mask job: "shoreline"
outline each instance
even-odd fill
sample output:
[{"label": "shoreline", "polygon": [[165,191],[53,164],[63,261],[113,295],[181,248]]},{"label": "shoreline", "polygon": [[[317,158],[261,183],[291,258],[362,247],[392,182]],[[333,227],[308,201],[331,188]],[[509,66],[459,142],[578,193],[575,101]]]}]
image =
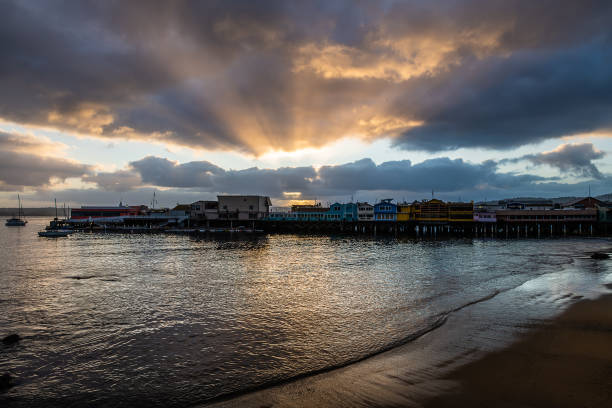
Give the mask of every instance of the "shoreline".
[{"label": "shoreline", "polygon": [[[612,294],[605,294],[594,300],[585,299],[574,304],[549,324],[542,326],[510,346],[459,368],[444,378],[457,384],[453,390],[445,394],[431,398],[425,403],[424,407],[497,406],[563,407],[592,406],[612,406],[612,318]],[[607,284],[608,289],[612,290],[612,284]]]},{"label": "shoreline", "polygon": [[240,395],[196,405],[200,407],[332,407],[336,406],[391,407],[536,406],[606,406],[611,403],[612,373],[612,293],[605,293],[606,288],[612,291],[612,284],[606,284],[598,298],[575,300],[558,316],[534,324],[525,322],[515,327],[502,327],[486,333],[473,333],[476,308],[468,307],[450,316],[446,324],[411,342],[347,366]]}]

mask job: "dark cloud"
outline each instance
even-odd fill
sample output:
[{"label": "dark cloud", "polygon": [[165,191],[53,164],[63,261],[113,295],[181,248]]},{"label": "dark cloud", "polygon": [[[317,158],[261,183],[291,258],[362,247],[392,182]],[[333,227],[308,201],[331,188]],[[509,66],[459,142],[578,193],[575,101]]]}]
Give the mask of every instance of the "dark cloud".
[{"label": "dark cloud", "polygon": [[605,153],[596,149],[592,143],[570,143],[561,145],[552,151],[535,154],[526,155],[516,159],[507,159],[502,162],[519,162],[525,160],[537,165],[548,165],[558,169],[563,172],[569,172],[578,176],[603,180],[604,176],[592,161],[603,158]]},{"label": "dark cloud", "polygon": [[252,168],[241,170],[225,170],[205,161],[199,161],[180,164],[161,158],[150,156],[130,164],[130,169],[111,173],[101,173],[83,179],[95,183],[104,190],[117,191],[128,191],[140,188],[139,179],[146,185],[168,188],[187,189],[211,193],[252,194],[263,194],[278,198],[288,193],[301,193],[302,197],[333,197],[371,191],[385,191],[427,193],[433,190],[440,193],[472,192],[482,190],[508,190],[546,180],[540,176],[502,173],[497,170],[497,163],[490,161],[479,164],[468,163],[460,159],[436,158],[413,165],[409,160],[386,162],[377,165],[369,158],[346,164],[322,167],[317,170],[312,167],[287,167],[275,169]]},{"label": "dark cloud", "polygon": [[143,182],[139,174],[128,170],[120,170],[113,172],[100,172],[93,174],[84,175],[82,178],[83,181],[96,184],[100,189],[105,191],[124,192],[133,190],[142,186]]},{"label": "dark cloud", "polygon": [[150,156],[141,160],[129,163],[131,168],[146,184],[162,187],[191,188],[206,191],[222,193],[247,194],[264,194],[280,196],[285,192],[305,191],[309,189],[312,179],[317,176],[313,167],[283,167],[276,169],[264,169],[252,168],[241,170],[225,170],[207,161],[197,161],[180,164],[161,158]]},{"label": "dark cloud", "polygon": [[234,149],[258,153],[274,148],[290,150],[308,146],[319,146],[350,134],[373,138],[392,136],[400,148],[436,151],[464,147],[508,148],[549,138],[592,130],[612,128],[611,36],[612,4],[608,1],[452,1],[432,2],[410,1],[370,2],[333,0],[312,2],[254,1],[129,1],[0,1],[0,118],[23,123],[37,124],[104,137],[138,138],[212,149]]},{"label": "dark cloud", "polygon": [[412,165],[410,160],[387,162],[377,165],[370,159],[363,159],[356,162],[335,166],[324,166],[320,168],[318,174],[320,182],[318,186],[331,195],[335,192],[351,192],[373,190],[381,190],[425,193],[433,191],[440,193],[451,193],[484,189],[509,189],[544,179],[538,176],[528,175],[518,175],[498,172],[496,163],[492,161],[476,164],[466,162],[460,159],[436,158]]},{"label": "dark cloud", "polygon": [[172,207],[178,203],[190,203],[200,200],[211,200],[216,199],[216,195],[209,193],[180,189],[172,189],[161,191],[160,189],[142,187],[127,191],[120,191],[104,190],[96,188],[70,188],[57,190],[39,189],[35,192],[30,194],[22,194],[22,196],[27,202],[29,206],[47,206],[56,198],[58,202],[70,203],[69,205],[75,206],[86,205],[104,205],[115,206],[121,203],[125,205],[151,205],[154,192],[156,197],[156,207],[163,206],[168,207]]},{"label": "dark cloud", "polygon": [[[432,151],[449,150],[465,147],[510,148],[551,138],[588,132],[612,127],[610,112],[612,108],[612,79],[610,68],[612,64],[612,44],[606,40],[568,50],[519,52],[507,57],[498,57],[476,60],[442,76],[414,83],[413,91],[399,97],[397,106],[399,115],[403,109],[415,117],[425,121],[424,125],[406,131],[395,143],[402,148]],[[434,89],[435,96],[427,97]]]},{"label": "dark cloud", "polygon": [[[77,189],[58,191],[57,196],[63,200],[91,204],[116,202],[149,203],[154,190],[163,196],[164,205],[214,198],[218,194],[262,194],[271,196],[274,201],[299,198],[329,201],[355,199],[374,201],[382,197],[411,200],[429,197],[433,189],[436,197],[451,200],[475,200],[500,198],[516,196],[561,196],[586,194],[590,186],[601,193],[609,191],[612,180],[611,176],[599,174],[599,179],[576,183],[563,183],[557,178],[546,178],[536,175],[501,172],[497,166],[508,161],[495,162],[471,163],[460,159],[438,158],[412,164],[409,160],[386,162],[377,165],[370,159],[316,169],[310,166],[304,167],[269,169],[252,168],[243,170],[225,170],[205,161],[197,161],[180,164],[163,158],[150,156],[130,164],[128,169],[85,176],[82,180],[96,184],[98,188],[85,190]],[[532,156],[547,164],[558,162],[564,154],[572,156],[577,153],[561,153],[556,159],[550,152]],[[43,187],[37,196],[50,195]],[[532,160],[529,155],[520,160]],[[567,148],[561,148],[556,151],[564,152]],[[301,193],[296,196],[285,193]],[[600,157],[596,151],[592,156]]]},{"label": "dark cloud", "polygon": [[191,162],[182,164],[178,164],[167,159],[150,156],[145,158],[131,163],[129,165],[140,174],[144,183],[165,187],[210,187],[213,185],[211,175],[221,173],[225,171],[211,163],[205,161]]},{"label": "dark cloud", "polygon": [[36,188],[47,187],[57,181],[63,181],[69,178],[76,178],[88,175],[93,172],[93,166],[79,163],[62,158],[48,157],[48,154],[60,150],[60,144],[33,136],[13,133],[0,132],[0,191],[22,191],[24,187],[32,187]]},{"label": "dark cloud", "polygon": [[43,187],[51,185],[55,180],[59,180],[63,181],[73,177],[77,178],[92,172],[92,167],[87,165],[76,163],[63,159],[44,157],[32,154],[12,151],[0,151],[0,190],[7,191],[19,191],[26,187]]}]

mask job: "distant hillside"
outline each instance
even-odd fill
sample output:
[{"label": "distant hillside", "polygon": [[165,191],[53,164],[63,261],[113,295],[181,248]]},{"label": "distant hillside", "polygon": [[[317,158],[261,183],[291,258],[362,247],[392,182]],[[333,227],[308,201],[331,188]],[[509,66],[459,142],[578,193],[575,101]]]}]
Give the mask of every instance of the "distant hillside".
[{"label": "distant hillside", "polygon": [[[563,204],[579,200],[586,197],[582,196],[566,196],[564,197],[518,197],[506,198],[503,200],[510,201],[514,201],[531,200],[529,201],[538,200],[549,200],[556,204]],[[612,193],[609,193],[593,197],[602,201],[612,201]],[[495,204],[499,200],[489,200],[485,203],[490,204]]]},{"label": "distant hillside", "polygon": [[607,193],[609,194],[606,194],[594,197],[602,201],[612,201],[612,193]]},{"label": "distant hillside", "polygon": [[[48,207],[46,208],[25,208],[22,210],[25,217],[32,216],[55,216],[55,211],[56,211],[54,207]],[[18,214],[18,208],[0,208],[0,216],[12,216]],[[64,213],[62,208],[58,208],[57,213],[59,217],[63,217]],[[69,210],[67,208],[66,213],[69,214]]]}]

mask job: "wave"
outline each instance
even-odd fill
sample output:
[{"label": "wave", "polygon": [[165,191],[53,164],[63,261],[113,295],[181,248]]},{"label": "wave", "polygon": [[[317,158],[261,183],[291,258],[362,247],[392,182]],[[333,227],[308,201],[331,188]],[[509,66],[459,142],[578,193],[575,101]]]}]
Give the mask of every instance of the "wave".
[{"label": "wave", "polygon": [[210,404],[227,401],[237,397],[268,388],[293,382],[302,379],[321,374],[345,367],[363,361],[419,339],[425,335],[436,330],[444,325],[447,321],[450,315],[472,305],[487,301],[506,291],[513,289],[513,287],[501,290],[497,290],[487,295],[436,315],[431,323],[420,329],[411,333],[400,340],[390,343],[384,347],[369,354],[345,361],[341,363],[332,365],[322,368],[308,371],[289,377],[279,380],[273,380],[262,383],[258,385],[233,392],[219,395],[199,402],[193,405]]}]

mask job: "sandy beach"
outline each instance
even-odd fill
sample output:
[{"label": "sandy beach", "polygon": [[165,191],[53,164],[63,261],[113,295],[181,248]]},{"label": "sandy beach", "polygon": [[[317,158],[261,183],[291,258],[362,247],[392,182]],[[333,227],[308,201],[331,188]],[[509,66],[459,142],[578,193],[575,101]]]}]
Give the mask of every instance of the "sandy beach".
[{"label": "sandy beach", "polygon": [[[573,300],[568,308],[558,317],[527,325],[519,334],[500,320],[493,327],[481,325],[480,316],[485,309],[489,314],[492,302],[483,302],[454,313],[443,326],[409,343],[363,361],[342,368],[213,403],[217,407],[465,407],[603,407],[612,405],[612,294],[605,294],[595,299]],[[612,290],[612,285],[606,284],[607,289]]]},{"label": "sandy beach", "polygon": [[446,378],[459,383],[453,391],[431,399],[426,403],[426,407],[459,407],[463,406],[478,407],[612,407],[612,295],[605,295],[595,300],[583,300],[573,305],[550,324],[540,328],[504,350],[490,354],[451,373]]}]

